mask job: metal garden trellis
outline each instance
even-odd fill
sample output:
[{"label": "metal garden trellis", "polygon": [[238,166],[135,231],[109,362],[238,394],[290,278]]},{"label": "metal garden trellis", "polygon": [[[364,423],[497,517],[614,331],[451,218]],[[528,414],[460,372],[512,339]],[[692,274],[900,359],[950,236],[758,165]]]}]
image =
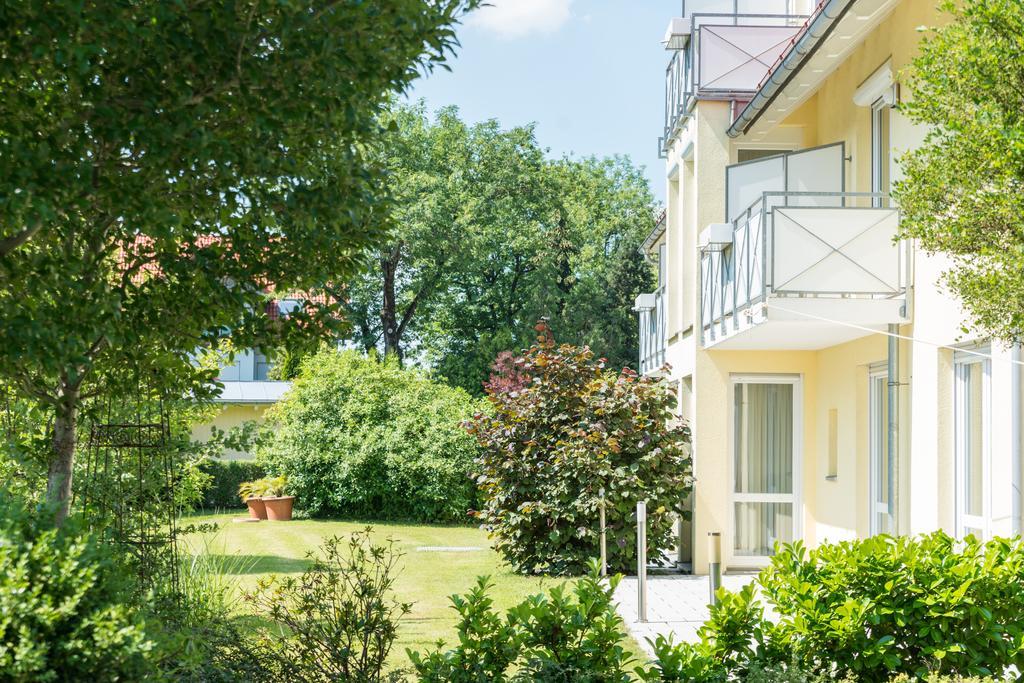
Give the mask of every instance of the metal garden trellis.
[{"label": "metal garden trellis", "polygon": [[161,572],[175,591],[179,588],[178,557],[176,539],[178,532],[175,490],[174,449],[171,438],[170,422],[163,396],[136,381],[136,395],[117,399],[108,396],[99,414],[92,417],[84,455],[82,486],[75,488],[81,499],[78,508],[92,530],[107,542],[117,545],[126,551],[138,576],[140,588],[150,587]]}]

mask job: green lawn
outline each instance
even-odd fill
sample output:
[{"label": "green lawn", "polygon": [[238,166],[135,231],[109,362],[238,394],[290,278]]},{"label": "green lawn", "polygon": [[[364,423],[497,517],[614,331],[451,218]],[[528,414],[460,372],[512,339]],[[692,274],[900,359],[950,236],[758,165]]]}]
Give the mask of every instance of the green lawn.
[{"label": "green lawn", "polygon": [[[451,644],[455,641],[455,615],[447,597],[454,593],[463,593],[474,585],[477,576],[489,575],[495,585],[491,593],[497,608],[513,606],[527,596],[558,583],[559,579],[520,576],[512,572],[490,547],[486,533],[476,528],[380,523],[372,523],[375,534],[381,540],[391,537],[402,552],[404,567],[397,581],[396,592],[400,600],[413,602],[412,611],[402,621],[399,638],[392,658],[395,665],[401,667],[408,664],[405,648],[421,650],[432,646],[440,638]],[[232,519],[245,513],[193,516],[185,522],[218,522],[222,530],[209,542],[212,552],[243,556],[251,568],[237,577],[241,590],[253,588],[260,575],[298,573],[306,567],[305,554],[333,535],[347,535],[368,525],[362,522],[306,520],[286,522],[233,523]],[[481,550],[450,552],[417,550],[432,547],[479,547]],[[640,652],[639,647],[630,639],[626,646],[634,653]]]}]

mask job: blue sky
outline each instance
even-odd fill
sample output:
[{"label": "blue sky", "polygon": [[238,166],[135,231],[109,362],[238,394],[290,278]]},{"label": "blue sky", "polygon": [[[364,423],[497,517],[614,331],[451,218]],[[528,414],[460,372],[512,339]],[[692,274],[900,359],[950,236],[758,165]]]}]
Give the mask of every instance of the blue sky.
[{"label": "blue sky", "polygon": [[626,154],[646,171],[657,199],[663,202],[665,186],[663,161],[657,158],[657,140],[662,126],[664,75],[669,56],[659,42],[671,17],[680,13],[680,0],[489,0],[492,6],[477,11],[458,29],[461,46],[450,73],[440,70],[417,82],[409,96],[425,99],[430,109],[457,104],[465,120],[474,122],[495,117],[505,127],[535,122],[538,140],[556,156],[570,153],[578,156]]}]

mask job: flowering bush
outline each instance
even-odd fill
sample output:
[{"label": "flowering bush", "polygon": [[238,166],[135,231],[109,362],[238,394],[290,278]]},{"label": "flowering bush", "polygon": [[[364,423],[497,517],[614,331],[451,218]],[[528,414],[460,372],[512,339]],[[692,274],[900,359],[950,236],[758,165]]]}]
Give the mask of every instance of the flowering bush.
[{"label": "flowering bush", "polygon": [[488,392],[494,410],[476,415],[468,427],[483,448],[476,473],[483,504],[477,516],[496,538],[495,548],[520,572],[580,573],[599,552],[599,523],[600,491],[604,489],[608,535],[608,562],[612,571],[632,568],[635,556],[635,503],[648,501],[648,556],[653,557],[672,544],[673,511],[686,514],[679,506],[692,489],[689,427],[672,420],[673,394],[662,381],[639,377],[629,369],[613,372],[587,348],[555,344],[542,323],[538,342],[513,362],[517,373],[530,379],[521,389]]}]

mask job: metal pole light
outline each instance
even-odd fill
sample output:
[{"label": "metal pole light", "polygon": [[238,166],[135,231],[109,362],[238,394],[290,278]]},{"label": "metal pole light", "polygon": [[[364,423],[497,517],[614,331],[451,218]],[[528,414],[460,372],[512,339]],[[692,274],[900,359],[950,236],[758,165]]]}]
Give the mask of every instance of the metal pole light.
[{"label": "metal pole light", "polygon": [[720,532],[708,532],[708,539],[709,575],[710,605],[718,605],[717,591],[721,584],[721,536]]},{"label": "metal pole light", "polygon": [[600,528],[599,532],[600,546],[600,574],[602,577],[607,576],[607,556],[606,533],[606,508],[605,490],[602,488],[599,493],[600,500],[599,505],[599,514]]},{"label": "metal pole light", "polygon": [[645,501],[639,501],[637,505],[636,519],[637,523],[637,566],[638,588],[638,622],[647,622],[647,580],[646,571],[647,567],[646,550],[646,528],[647,518]]}]

